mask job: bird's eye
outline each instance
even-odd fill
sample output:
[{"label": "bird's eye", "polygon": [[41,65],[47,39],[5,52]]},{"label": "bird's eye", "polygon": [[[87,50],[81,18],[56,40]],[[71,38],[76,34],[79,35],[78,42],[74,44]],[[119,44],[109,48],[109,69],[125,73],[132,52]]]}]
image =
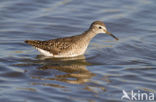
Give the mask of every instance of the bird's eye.
[{"label": "bird's eye", "polygon": [[101,25],[99,28],[100,29],[102,29]]}]

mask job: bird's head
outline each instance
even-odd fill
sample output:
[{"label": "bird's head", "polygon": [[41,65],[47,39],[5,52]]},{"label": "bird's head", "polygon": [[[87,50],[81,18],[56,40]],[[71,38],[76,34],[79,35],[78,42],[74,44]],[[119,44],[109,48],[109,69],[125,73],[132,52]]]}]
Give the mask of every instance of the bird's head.
[{"label": "bird's head", "polygon": [[102,21],[96,21],[92,23],[90,27],[90,31],[91,30],[97,34],[102,33],[107,34],[111,36],[117,40],[120,40],[118,38],[111,33],[107,31],[107,29],[105,25]]}]

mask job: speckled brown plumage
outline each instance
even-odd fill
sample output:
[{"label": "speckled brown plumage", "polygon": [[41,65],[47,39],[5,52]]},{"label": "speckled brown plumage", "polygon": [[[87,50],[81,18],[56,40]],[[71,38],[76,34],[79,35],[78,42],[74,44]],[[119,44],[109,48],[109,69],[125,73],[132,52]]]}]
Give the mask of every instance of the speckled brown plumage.
[{"label": "speckled brown plumage", "polygon": [[37,48],[38,48],[48,51],[53,54],[56,55],[68,49],[75,43],[79,40],[80,40],[80,35],[76,36],[62,38],[54,39],[46,41],[32,40],[27,40],[24,42]]},{"label": "speckled brown plumage", "polygon": [[92,23],[88,30],[83,33],[82,34],[70,37],[67,37],[55,39],[45,41],[33,40],[26,40],[25,43],[26,43],[33,46],[43,54],[46,56],[50,56],[48,55],[55,57],[71,57],[78,56],[84,54],[91,39],[99,33],[107,33],[112,36],[116,39],[118,39],[115,36],[108,32],[106,28],[104,23],[100,21],[96,21]]}]

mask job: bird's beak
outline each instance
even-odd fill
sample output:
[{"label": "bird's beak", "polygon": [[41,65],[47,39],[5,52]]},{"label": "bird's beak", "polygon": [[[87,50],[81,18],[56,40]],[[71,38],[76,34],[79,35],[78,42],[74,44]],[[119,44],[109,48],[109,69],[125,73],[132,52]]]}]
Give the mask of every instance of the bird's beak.
[{"label": "bird's beak", "polygon": [[106,34],[110,35],[111,36],[117,40],[120,40],[118,38],[111,33],[107,31]]}]

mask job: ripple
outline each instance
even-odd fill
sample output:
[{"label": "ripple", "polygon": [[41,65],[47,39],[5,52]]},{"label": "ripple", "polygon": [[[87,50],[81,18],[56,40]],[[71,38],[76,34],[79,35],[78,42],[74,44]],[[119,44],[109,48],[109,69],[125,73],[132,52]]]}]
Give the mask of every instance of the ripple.
[{"label": "ripple", "polygon": [[[129,90],[133,90],[137,89],[142,91],[151,92],[155,92],[155,69],[156,64],[155,61],[156,57],[155,32],[156,34],[155,25],[155,20],[156,16],[155,9],[155,1],[153,0],[148,1],[146,0],[135,1],[137,0],[121,1],[115,1],[111,0],[107,1],[97,0],[98,1],[80,0],[76,1],[70,0],[64,0],[60,1],[52,0],[16,0],[12,1],[6,0],[0,0],[0,72],[0,86],[1,94],[0,101],[9,102],[13,101],[15,102],[28,101],[49,102],[54,101],[58,102],[63,101],[68,101],[78,102],[82,101],[87,102],[111,102],[113,101],[118,102],[122,101],[121,98],[123,89]],[[62,59],[42,57],[36,50],[24,43],[24,40],[29,39],[44,40],[79,34],[86,30],[92,21],[100,20],[104,21],[109,31],[116,35],[121,40],[115,41],[108,37],[101,34],[96,36],[91,42],[84,56],[73,58],[66,58]]]}]

